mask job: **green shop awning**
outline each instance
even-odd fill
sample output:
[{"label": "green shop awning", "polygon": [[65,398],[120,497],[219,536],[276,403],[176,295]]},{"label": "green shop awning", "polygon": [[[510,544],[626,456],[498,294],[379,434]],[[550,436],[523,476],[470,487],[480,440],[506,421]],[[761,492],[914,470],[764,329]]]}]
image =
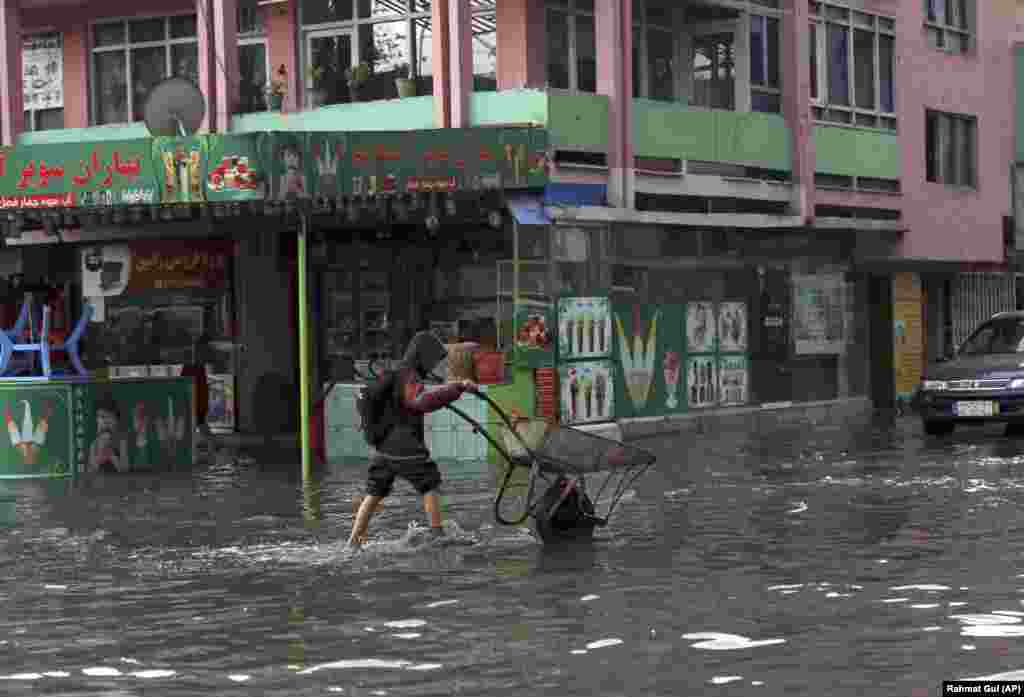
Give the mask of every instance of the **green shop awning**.
[{"label": "green shop awning", "polygon": [[275,132],[19,146],[0,149],[0,208],[13,212],[65,209],[92,209],[116,206],[151,206],[316,198],[339,199],[343,197],[542,188],[548,183],[548,133],[542,128],[474,128],[391,132]]}]

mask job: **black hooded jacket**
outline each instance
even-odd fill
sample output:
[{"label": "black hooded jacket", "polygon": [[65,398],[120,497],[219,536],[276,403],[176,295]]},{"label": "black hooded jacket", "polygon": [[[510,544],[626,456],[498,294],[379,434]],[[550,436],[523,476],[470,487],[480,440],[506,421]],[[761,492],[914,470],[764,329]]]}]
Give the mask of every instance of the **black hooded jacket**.
[{"label": "black hooded jacket", "polygon": [[407,460],[426,460],[430,458],[430,453],[425,444],[424,415],[441,409],[460,398],[465,390],[461,384],[451,384],[427,391],[422,381],[431,372],[446,358],[447,352],[440,340],[432,333],[424,331],[416,334],[411,341],[400,365],[395,385],[395,401],[397,416],[394,427],[377,449],[377,455],[385,458]]}]

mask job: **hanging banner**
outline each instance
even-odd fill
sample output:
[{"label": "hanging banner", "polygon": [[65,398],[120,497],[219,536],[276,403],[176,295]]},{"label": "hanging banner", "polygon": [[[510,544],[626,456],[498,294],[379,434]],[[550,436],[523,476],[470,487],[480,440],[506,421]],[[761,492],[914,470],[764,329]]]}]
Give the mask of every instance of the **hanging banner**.
[{"label": "hanging banner", "polygon": [[842,275],[793,275],[793,339],[795,353],[799,355],[824,355],[841,353],[845,339],[844,326],[845,304],[845,281]]},{"label": "hanging banner", "polygon": [[57,33],[23,36],[22,49],[23,102],[26,111],[62,109],[64,105],[63,94],[63,56],[62,35]]},{"label": "hanging banner", "polygon": [[922,286],[918,274],[912,273],[896,273],[893,277],[894,360],[895,380],[895,390],[898,398],[905,399],[911,397],[919,384],[924,367],[923,305],[924,301]]}]

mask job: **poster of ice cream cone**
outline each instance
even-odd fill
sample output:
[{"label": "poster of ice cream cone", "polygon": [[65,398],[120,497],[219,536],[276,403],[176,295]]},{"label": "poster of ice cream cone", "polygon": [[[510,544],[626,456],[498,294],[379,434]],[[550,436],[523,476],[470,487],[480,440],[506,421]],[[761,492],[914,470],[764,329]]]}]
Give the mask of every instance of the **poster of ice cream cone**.
[{"label": "poster of ice cream cone", "polygon": [[747,358],[743,356],[720,356],[719,361],[719,393],[721,406],[733,406],[746,405],[749,399],[748,380],[748,371]]},{"label": "poster of ice cream cone", "polygon": [[719,349],[721,353],[742,353],[746,351],[748,343],[747,336],[748,330],[746,302],[730,301],[720,303],[718,315],[718,327]]},{"label": "poster of ice cream cone", "polygon": [[559,360],[606,358],[611,357],[612,343],[612,322],[608,298],[560,298],[558,305],[558,328]]},{"label": "poster of ice cream cone", "polygon": [[614,318],[618,341],[618,356],[623,375],[626,393],[636,413],[644,410],[653,391],[657,369],[661,366],[656,365],[657,349],[657,335],[660,312],[655,310],[653,317],[646,321],[640,305],[632,305],[628,312],[617,311]]},{"label": "poster of ice cream cone", "polygon": [[614,417],[614,383],[613,364],[609,361],[592,361],[560,366],[561,404],[561,416],[563,423],[569,424],[608,421]]},{"label": "poster of ice cream cone", "polygon": [[0,456],[0,476],[35,477],[61,477],[73,474],[73,467],[69,411],[70,391],[65,388],[40,389],[11,391],[0,397],[4,403],[2,409],[8,436],[8,445]]},{"label": "poster of ice cream cone", "polygon": [[687,401],[690,408],[702,408],[714,405],[717,401],[717,394],[718,382],[716,378],[717,366],[717,358],[712,355],[691,357],[687,360],[687,378],[686,383],[687,393]]},{"label": "poster of ice cream cone", "polygon": [[709,301],[689,302],[687,306],[686,323],[687,351],[691,353],[710,353],[715,351],[715,347],[717,335],[717,324],[715,316],[713,303]]}]

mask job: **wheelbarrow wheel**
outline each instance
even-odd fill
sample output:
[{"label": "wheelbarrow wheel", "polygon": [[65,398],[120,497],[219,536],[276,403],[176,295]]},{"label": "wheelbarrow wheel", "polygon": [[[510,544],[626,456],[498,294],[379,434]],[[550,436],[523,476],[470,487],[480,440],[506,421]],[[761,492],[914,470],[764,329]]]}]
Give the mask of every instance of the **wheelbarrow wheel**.
[{"label": "wheelbarrow wheel", "polygon": [[[533,528],[538,537],[546,544],[568,541],[585,541],[593,538],[594,528],[602,522],[595,515],[595,508],[589,497],[572,482],[563,476],[559,476],[545,491],[534,510],[533,521]],[[571,491],[558,503],[567,487],[572,487]]]}]

